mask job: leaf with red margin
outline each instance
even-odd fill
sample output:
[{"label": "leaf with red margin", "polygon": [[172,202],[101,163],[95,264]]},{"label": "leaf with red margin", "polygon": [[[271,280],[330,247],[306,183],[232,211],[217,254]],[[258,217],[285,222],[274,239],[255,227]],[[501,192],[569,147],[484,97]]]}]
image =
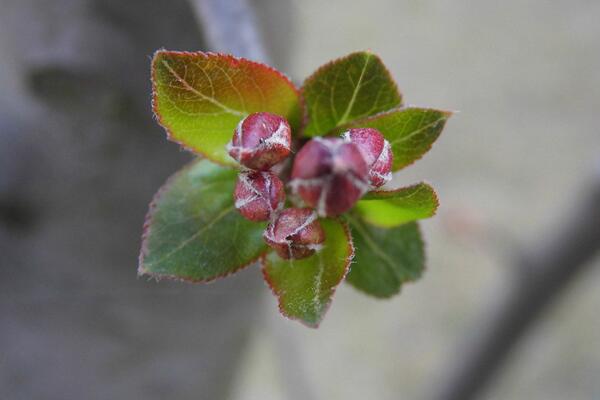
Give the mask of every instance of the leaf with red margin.
[{"label": "leaf with red margin", "polygon": [[325,242],[323,248],[310,257],[299,260],[284,260],[274,253],[270,253],[263,260],[263,273],[266,281],[279,301],[279,307],[282,314],[291,319],[296,319],[310,327],[317,328],[329,306],[336,288],[347,274],[354,252],[352,241],[348,227],[345,223],[337,219],[321,219],[320,221],[325,232]]},{"label": "leaf with red margin", "polygon": [[293,129],[299,129],[302,115],[300,97],[298,90],[289,79],[275,69],[263,64],[223,54],[196,52],[180,52],[160,50],[156,52],[152,61],[153,109],[160,124],[166,129],[169,139],[220,164],[236,165],[226,152],[226,144],[231,140],[234,130],[241,119],[253,112],[269,112],[283,116],[288,120]]},{"label": "leaf with red margin", "polygon": [[236,171],[218,166],[205,159],[193,163],[172,176],[156,195],[151,204],[144,227],[138,274],[151,276],[157,278],[171,278],[194,282],[204,282],[228,275],[252,263],[265,254],[268,249],[263,240],[262,235],[266,224],[252,222],[244,219],[234,207],[233,192],[236,181]]},{"label": "leaf with red margin", "polygon": [[322,66],[312,75],[306,79],[302,88],[302,93],[307,107],[308,123],[304,131],[305,136],[322,136],[337,127],[357,119],[368,117],[398,107],[402,104],[402,97],[389,72],[379,57],[369,52],[356,52],[335,60]]},{"label": "leaf with red margin", "polygon": [[385,228],[390,228],[410,222],[431,217],[435,214],[439,204],[437,196],[433,188],[429,185],[425,183],[419,183],[414,185],[393,190],[378,190],[370,192],[362,199],[357,203],[354,209],[362,219],[374,225]]},{"label": "leaf with red margin", "polygon": [[396,171],[409,165],[422,157],[425,153],[431,149],[432,145],[439,136],[452,112],[427,108],[409,107],[388,111],[375,116],[352,122],[336,129],[331,134],[340,133],[350,128],[373,128],[379,130],[390,143],[394,157],[393,161],[392,170]]}]

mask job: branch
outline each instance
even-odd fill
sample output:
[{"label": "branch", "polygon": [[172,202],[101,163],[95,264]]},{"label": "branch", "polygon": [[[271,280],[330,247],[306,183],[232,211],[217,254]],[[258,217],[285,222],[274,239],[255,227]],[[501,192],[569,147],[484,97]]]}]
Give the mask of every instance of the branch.
[{"label": "branch", "polygon": [[253,9],[247,0],[189,0],[197,18],[201,21],[201,27],[210,46],[214,51],[230,53],[235,55],[270,64],[269,58],[256,23],[256,17]]},{"label": "branch", "polygon": [[565,287],[587,266],[591,265],[590,260],[597,254],[600,247],[600,171],[597,171],[570,219],[558,227],[550,240],[540,244],[536,249],[523,255],[517,263],[517,276],[497,308],[485,313],[486,317],[472,330],[477,332],[476,337],[468,340],[458,358],[445,367],[451,373],[432,398],[436,400],[468,400],[477,398],[506,360],[507,356],[527,330],[540,315],[558,296]]}]

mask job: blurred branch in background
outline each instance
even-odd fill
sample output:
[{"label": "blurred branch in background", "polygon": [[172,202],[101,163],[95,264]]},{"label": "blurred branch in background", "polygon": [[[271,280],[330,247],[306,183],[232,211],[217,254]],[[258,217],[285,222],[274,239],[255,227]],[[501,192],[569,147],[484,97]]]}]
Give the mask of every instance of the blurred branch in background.
[{"label": "blurred branch in background", "polygon": [[472,327],[471,333],[456,356],[449,362],[441,372],[443,379],[435,394],[431,397],[435,400],[471,400],[479,398],[496,373],[500,370],[512,350],[545,309],[552,304],[573,279],[587,267],[591,265],[590,261],[600,251],[600,167],[582,191],[580,198],[573,201],[574,206],[568,211],[572,214],[549,235],[545,241],[522,253],[518,260],[509,288],[500,301],[493,309],[485,310],[480,321]]},{"label": "blurred branch in background", "polygon": [[[181,50],[206,49],[190,3],[185,0],[129,0],[0,0],[0,49],[3,55],[0,76],[0,210],[0,398],[138,398],[226,398],[259,307],[262,284],[259,274],[242,272],[217,286],[203,287],[167,282],[158,285],[135,277],[143,218],[153,194],[191,155],[166,142],[164,133],[151,118],[149,70],[151,54],[158,48]],[[253,59],[266,57],[256,35],[245,37],[254,29],[251,17],[235,19],[211,18],[207,31],[228,27],[227,35],[207,37],[209,49],[243,54]],[[224,12],[250,6],[244,1],[224,0],[210,2]]]},{"label": "blurred branch in background", "polygon": [[[215,51],[233,54],[236,56],[271,64],[271,57],[262,38],[265,32],[259,31],[257,24],[258,19],[251,4],[248,0],[189,0],[202,27],[205,36]],[[288,400],[310,400],[317,397],[310,386],[305,364],[294,340],[293,331],[273,325],[275,341],[281,371],[282,385]]]},{"label": "blurred branch in background", "polygon": [[248,0],[188,0],[203,28],[204,34],[214,51],[228,53],[253,60],[271,64],[266,48],[262,39],[263,33],[258,30],[257,19],[253,8]]}]

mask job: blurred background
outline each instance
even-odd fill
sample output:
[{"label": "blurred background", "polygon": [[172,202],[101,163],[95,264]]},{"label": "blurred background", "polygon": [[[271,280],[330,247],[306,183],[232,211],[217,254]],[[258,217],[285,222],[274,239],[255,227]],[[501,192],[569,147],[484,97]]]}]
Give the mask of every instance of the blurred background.
[{"label": "blurred background", "polygon": [[[148,202],[164,180],[192,157],[167,140],[150,113],[149,62],[155,49],[192,50],[220,49],[205,32],[232,26],[232,21],[207,21],[201,0],[0,0],[0,349],[0,399],[318,399],[440,399],[454,373],[468,363],[469,347],[476,347],[478,335],[485,335],[515,282],[527,274],[519,259],[565,227],[600,167],[600,2],[589,0],[547,2],[542,0],[472,1],[429,0],[331,1],[257,0],[251,3],[256,25],[272,63],[299,82],[322,63],[356,50],[370,49],[381,56],[398,82],[406,103],[457,110],[429,155],[395,177],[399,185],[426,179],[437,189],[442,203],[438,216],[422,224],[427,243],[427,270],[422,280],[406,286],[398,297],[384,301],[368,298],[343,284],[319,330],[311,330],[278,315],[276,304],[255,265],[228,279],[205,285],[149,281],[136,277],[139,237]],[[540,315],[477,399],[600,399],[600,260],[590,258],[561,297]]]}]

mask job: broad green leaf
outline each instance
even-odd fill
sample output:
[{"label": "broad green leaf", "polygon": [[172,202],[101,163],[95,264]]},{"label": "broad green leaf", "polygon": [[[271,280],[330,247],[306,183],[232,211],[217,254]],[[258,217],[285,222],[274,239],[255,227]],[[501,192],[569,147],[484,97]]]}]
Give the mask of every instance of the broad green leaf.
[{"label": "broad green leaf", "polygon": [[284,260],[274,253],[270,253],[264,260],[263,267],[263,272],[265,279],[278,299],[280,311],[289,318],[299,320],[310,327],[317,327],[328,308],[336,288],[346,275],[354,253],[352,242],[347,226],[342,222],[336,219],[320,219],[321,223],[325,232],[325,243],[322,249],[308,258],[299,260]]},{"label": "broad green leaf", "polygon": [[207,281],[230,274],[250,264],[268,251],[262,237],[265,224],[251,222],[243,218],[234,207],[233,192],[236,180],[236,171],[220,167],[204,159],[190,165],[171,177],[159,191],[151,204],[145,225],[138,273],[160,278],[164,277],[192,281]]},{"label": "broad green leaf", "polygon": [[402,284],[409,281],[414,281],[420,277],[424,269],[424,244],[417,223],[413,222],[390,229],[384,229],[373,226],[352,216],[350,222],[353,238],[356,248],[356,254],[347,281],[356,288],[370,295],[381,298],[386,298],[399,293]]},{"label": "broad green leaf", "polygon": [[302,89],[303,96],[306,103],[308,115],[308,124],[303,132],[307,136],[319,136],[324,135],[336,127],[360,118],[368,117],[401,105],[402,99],[397,87],[386,68],[379,57],[369,52],[357,52],[331,62],[321,67],[311,76],[307,78]]},{"label": "broad green leaf", "polygon": [[428,218],[434,215],[439,205],[438,199],[436,194],[432,187],[425,183],[420,183],[411,186],[388,191],[384,190],[373,191],[368,193],[363,199],[359,201],[355,207],[355,211],[366,221],[374,225],[385,228],[394,227],[403,224],[421,219]]},{"label": "broad green leaf", "polygon": [[224,148],[231,139],[235,128],[239,121],[250,113],[263,111],[277,114],[287,118],[293,128],[298,129],[301,117],[301,111],[298,91],[289,79],[274,69],[263,64],[223,54],[192,52],[157,51],[152,62],[153,105],[156,116],[160,124],[166,129],[169,139],[220,164],[235,164]]},{"label": "broad green leaf", "polygon": [[346,129],[358,127],[368,127],[378,129],[391,144],[394,157],[392,169],[396,171],[411,164],[422,157],[431,147],[433,143],[439,136],[447,120],[452,114],[451,112],[432,109],[410,107],[390,111],[368,118],[352,122],[335,130],[335,133],[340,133]]}]

